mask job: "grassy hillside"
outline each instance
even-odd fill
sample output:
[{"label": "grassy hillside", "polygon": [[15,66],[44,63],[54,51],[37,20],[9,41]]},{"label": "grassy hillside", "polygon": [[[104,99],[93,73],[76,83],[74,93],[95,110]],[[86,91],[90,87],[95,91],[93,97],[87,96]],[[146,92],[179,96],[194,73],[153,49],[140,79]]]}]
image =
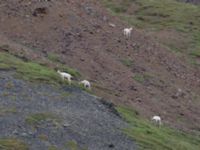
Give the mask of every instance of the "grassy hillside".
[{"label": "grassy hillside", "polygon": [[[24,61],[16,56],[4,52],[0,52],[0,70],[15,70],[16,72],[15,76],[19,78],[22,78],[26,80],[33,81],[42,81],[50,83],[55,83],[53,84],[61,83],[61,80],[56,71],[51,68],[47,67],[48,66],[41,65],[35,62],[28,61]],[[71,74],[76,77],[80,76],[80,73],[77,71],[73,69],[68,67],[64,67],[63,65],[58,65],[60,69],[61,69]]]},{"label": "grassy hillside", "polygon": [[[121,18],[129,23],[135,27],[143,29],[148,32],[159,36],[156,36],[157,40],[167,46],[172,50],[178,52],[182,52],[185,54],[195,58],[200,56],[200,41],[199,43],[200,37],[200,6],[178,2],[174,0],[104,0],[104,4],[108,7],[110,11],[116,15],[120,16]],[[169,34],[169,31],[171,34],[164,38],[162,37],[166,34]],[[159,33],[163,34],[161,38],[159,35]],[[165,30],[167,32],[161,32]]]},{"label": "grassy hillside", "polygon": [[0,149],[5,150],[14,150],[12,149],[19,150],[28,150],[28,146],[23,142],[19,140],[15,139],[0,139]]},{"label": "grassy hillside", "polygon": [[199,137],[195,136],[193,136],[168,128],[165,126],[161,126],[160,128],[156,126],[149,121],[141,119],[137,114],[136,112],[131,109],[123,107],[118,107],[117,109],[119,113],[123,116],[125,120],[127,120],[130,125],[130,128],[124,129],[124,132],[138,142],[138,145],[141,150],[192,150],[198,150],[200,146],[200,141]]}]

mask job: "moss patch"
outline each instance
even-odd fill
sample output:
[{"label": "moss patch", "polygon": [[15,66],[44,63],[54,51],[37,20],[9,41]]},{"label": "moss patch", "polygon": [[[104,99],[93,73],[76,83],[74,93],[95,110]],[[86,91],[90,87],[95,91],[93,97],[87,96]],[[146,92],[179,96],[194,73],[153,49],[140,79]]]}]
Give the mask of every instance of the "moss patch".
[{"label": "moss patch", "polygon": [[195,50],[190,53],[191,55],[196,57],[200,57],[200,48],[199,50]]},{"label": "moss patch", "polygon": [[49,146],[48,150],[57,150],[59,149],[55,146]]},{"label": "moss patch", "polygon": [[146,74],[135,74],[133,77],[134,80],[140,83],[144,84],[144,83],[152,78],[150,75]]},{"label": "moss patch", "polygon": [[0,139],[0,149],[3,150],[29,150],[28,146],[22,141],[17,139]]},{"label": "moss patch", "polygon": [[133,61],[129,59],[122,59],[121,61],[123,65],[128,66],[126,67],[131,67],[133,65]]},{"label": "moss patch", "polygon": [[0,107],[0,116],[6,116],[4,115],[12,114],[17,112],[17,109],[15,108],[8,108],[2,107],[4,108]]},{"label": "moss patch", "polygon": [[72,141],[67,142],[66,147],[70,149],[71,150],[78,150],[78,145],[76,141],[72,140]]},{"label": "moss patch", "polygon": [[40,124],[41,122],[46,121],[50,121],[54,124],[56,125],[60,123],[61,121],[61,119],[57,116],[53,114],[49,113],[35,113],[37,114],[32,114],[26,117],[25,121],[27,121],[25,122],[32,126],[36,126]]},{"label": "moss patch", "polygon": [[48,59],[54,62],[57,62],[62,63],[60,60],[59,55],[58,55],[55,53],[49,52],[47,55]]}]

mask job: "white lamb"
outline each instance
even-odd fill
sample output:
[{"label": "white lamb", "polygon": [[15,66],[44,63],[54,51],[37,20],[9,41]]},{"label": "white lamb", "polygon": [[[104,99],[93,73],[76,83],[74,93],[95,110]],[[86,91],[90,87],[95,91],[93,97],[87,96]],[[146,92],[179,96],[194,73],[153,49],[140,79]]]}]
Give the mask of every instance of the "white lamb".
[{"label": "white lamb", "polygon": [[91,85],[89,81],[85,80],[82,81],[78,83],[81,84],[83,84],[84,87],[90,89],[91,89]]},{"label": "white lamb", "polygon": [[61,77],[63,80],[67,79],[69,84],[71,84],[71,80],[72,76],[68,73],[64,72],[61,72],[59,69],[57,72]]},{"label": "white lamb", "polygon": [[152,117],[152,121],[153,121],[160,126],[162,124],[161,119],[161,117],[159,116],[154,116]]},{"label": "white lamb", "polygon": [[132,27],[130,28],[125,28],[123,31],[124,35],[129,38],[131,36],[131,32],[133,28]]}]

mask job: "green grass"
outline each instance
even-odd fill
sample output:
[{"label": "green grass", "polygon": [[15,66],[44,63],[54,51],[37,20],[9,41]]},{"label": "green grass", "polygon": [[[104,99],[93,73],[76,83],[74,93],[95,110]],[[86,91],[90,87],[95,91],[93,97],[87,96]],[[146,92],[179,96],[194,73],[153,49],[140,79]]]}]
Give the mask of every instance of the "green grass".
[{"label": "green grass", "polygon": [[59,148],[53,145],[49,146],[48,150],[63,150],[67,149],[68,150],[87,150],[87,148],[81,148],[75,140],[70,140],[72,141],[69,141],[64,144],[64,148]]},{"label": "green grass", "polygon": [[192,56],[199,57],[200,57],[200,50],[195,50],[197,51],[193,51],[190,53]]},{"label": "green grass", "polygon": [[10,108],[0,107],[0,117],[3,116],[10,114],[12,114],[17,113],[17,109],[13,107],[14,108]]},{"label": "green grass", "polygon": [[57,150],[59,149],[55,146],[49,146],[48,150]]},{"label": "green grass", "polygon": [[136,74],[133,78],[134,80],[140,83],[144,83],[145,81],[145,80],[144,76],[140,74]]},{"label": "green grass", "polygon": [[17,139],[0,139],[0,150],[28,150],[29,149],[27,145],[22,141]]},{"label": "green grass", "polygon": [[59,56],[60,55],[50,52],[47,56],[50,61],[54,63],[57,63],[58,69],[61,71],[66,72],[77,78],[81,77],[81,75],[76,69],[68,67],[69,66],[64,65],[64,61],[63,63],[62,61]]},{"label": "green grass", "polygon": [[[113,12],[118,15],[125,18],[125,19],[129,18],[133,24],[133,25],[144,28],[145,27],[151,27],[155,28],[160,29],[167,27],[170,27],[175,28],[183,32],[188,32],[191,30],[196,30],[198,27],[200,19],[199,17],[200,11],[200,7],[196,6],[175,1],[176,0],[103,0],[104,4]],[[134,14],[128,14],[126,11],[133,5],[137,6],[137,9],[132,13]],[[122,11],[117,11],[120,10]]]},{"label": "green grass", "polygon": [[26,117],[25,122],[30,125],[32,126],[36,126],[43,121],[50,121],[55,124],[55,125],[60,123],[61,121],[61,119],[57,116],[53,114],[49,113],[34,113],[36,114],[32,114]]},{"label": "green grass", "polygon": [[55,54],[56,53],[49,52],[47,55],[48,59],[54,62],[57,62],[62,63],[60,60],[59,55]]},{"label": "green grass", "polygon": [[125,129],[124,130],[125,133],[136,141],[138,146],[140,150],[199,150],[200,146],[200,137],[192,136],[188,134],[183,133],[174,129],[168,128],[164,126],[158,127],[152,124],[150,121],[142,119],[137,115],[137,112],[132,110],[132,109],[124,107],[118,107],[117,109],[124,119],[129,123],[130,127]]},{"label": "green grass", "polygon": [[[16,72],[15,76],[19,78],[20,78],[31,81],[42,81],[55,84],[62,83],[62,81],[60,77],[56,71],[55,70],[43,65],[41,65],[35,62],[26,62],[8,53],[2,52],[0,52],[0,70],[15,70]],[[70,73],[71,75],[75,77],[79,77],[81,76],[79,72],[76,70],[65,66],[60,64],[59,67],[60,70]]]},{"label": "green grass", "polygon": [[135,74],[133,77],[134,80],[142,84],[146,83],[144,82],[147,81],[153,77],[147,74]]},{"label": "green grass", "polygon": [[0,65],[0,70],[9,70],[10,68],[10,66],[6,64],[2,63]]},{"label": "green grass", "polygon": [[59,55],[55,53],[51,52],[49,52],[47,56],[49,60],[53,62],[53,63],[57,63],[58,67],[60,70],[68,73],[72,75],[73,76],[79,78],[77,77],[81,77],[81,74],[75,69],[69,67],[63,64],[65,63],[61,60]]},{"label": "green grass", "polygon": [[78,146],[77,142],[73,140],[74,141],[71,141],[67,142],[66,147],[70,149],[71,150],[78,150]]},{"label": "green grass", "polygon": [[121,62],[122,64],[128,67],[131,67],[133,65],[133,61],[129,59],[122,59]]},{"label": "green grass", "polygon": [[[173,39],[167,43],[165,40],[159,39],[161,43],[167,46],[174,51],[174,50],[182,52],[190,57],[190,54],[194,55],[199,57],[200,45],[200,6],[179,2],[175,0],[102,0],[103,4],[109,9],[111,13],[118,16],[123,20],[136,27],[139,28],[156,33],[163,30],[169,30],[176,31],[180,38],[176,39],[182,41],[183,45],[179,43],[174,43]],[[184,37],[181,35],[185,35]]]},{"label": "green grass", "polygon": [[68,67],[64,65],[59,65],[59,67],[58,67],[60,71],[69,73],[70,74],[74,77],[77,78],[81,77],[81,74],[75,69]]},{"label": "green grass", "polygon": [[51,82],[59,82],[60,80],[60,79],[55,71],[40,65],[36,64],[37,63],[28,62],[26,63],[22,63],[21,66],[17,66],[16,69],[16,70],[19,74],[23,76],[24,79],[31,80],[35,80]]},{"label": "green grass", "polygon": [[61,82],[61,80],[57,73],[54,70],[44,66],[38,64],[33,62],[25,62],[22,60],[10,54],[1,52],[0,55],[0,69],[13,70],[17,71],[16,72],[16,76],[20,78],[22,78],[26,80],[34,81],[36,80],[43,81],[51,83],[57,83]]}]

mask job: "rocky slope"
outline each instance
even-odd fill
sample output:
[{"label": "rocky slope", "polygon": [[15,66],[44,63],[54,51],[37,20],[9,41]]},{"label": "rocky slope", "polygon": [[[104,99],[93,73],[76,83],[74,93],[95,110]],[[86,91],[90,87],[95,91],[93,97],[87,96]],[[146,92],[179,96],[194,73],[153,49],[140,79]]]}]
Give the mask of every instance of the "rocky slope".
[{"label": "rocky slope", "polygon": [[[122,129],[129,126],[116,114],[101,99],[90,95],[78,88],[66,86],[60,87],[56,87],[52,85],[40,83],[33,83],[14,78],[13,76],[14,72],[12,71],[4,71],[0,70],[0,81],[1,85],[0,90],[0,149],[5,150],[9,150],[13,149],[20,150],[27,150],[23,147],[19,148],[22,144],[17,141],[23,141],[23,142],[29,150],[55,150],[59,149],[72,150],[107,150],[111,149],[120,150],[133,150],[136,148],[132,140],[122,133]],[[2,139],[10,139],[14,141],[9,145],[2,142]],[[14,142],[18,144],[18,146],[13,146]]]}]

